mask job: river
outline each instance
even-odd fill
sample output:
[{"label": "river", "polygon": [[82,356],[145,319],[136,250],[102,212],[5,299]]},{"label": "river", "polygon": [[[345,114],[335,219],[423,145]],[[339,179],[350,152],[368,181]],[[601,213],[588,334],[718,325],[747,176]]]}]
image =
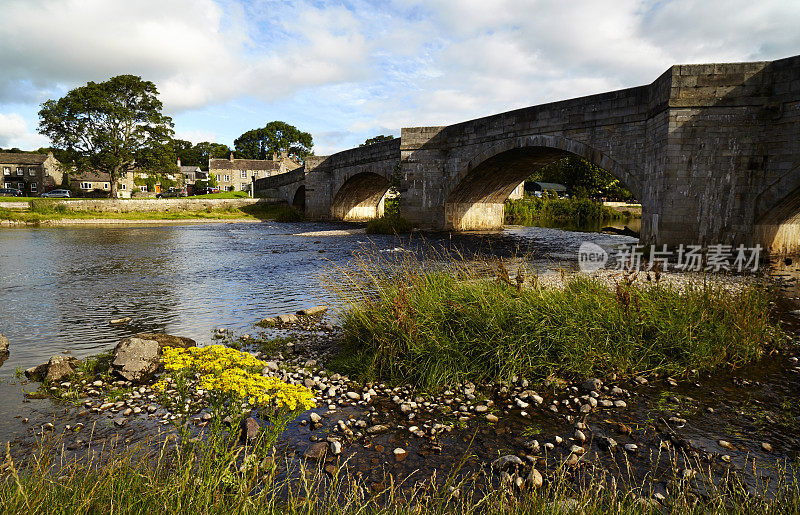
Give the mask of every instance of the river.
[{"label": "river", "polygon": [[[594,233],[579,233],[550,228],[509,226],[501,232],[468,235],[430,234],[397,237],[354,234],[331,236],[301,236],[305,232],[353,229],[352,224],[268,223],[244,223],[58,228],[0,229],[0,332],[10,340],[10,356],[0,369],[0,377],[12,375],[17,367],[29,368],[65,351],[78,358],[112,348],[121,337],[140,332],[159,331],[190,337],[200,342],[209,341],[216,326],[246,333],[257,320],[333,300],[319,277],[328,267],[345,265],[357,251],[394,252],[410,250],[422,255],[430,249],[454,249],[468,256],[478,253],[497,255],[532,253],[535,265],[543,270],[574,265],[577,249],[582,241],[592,241],[606,248],[636,241],[632,238]],[[113,326],[108,321],[131,316],[130,325]]]}]

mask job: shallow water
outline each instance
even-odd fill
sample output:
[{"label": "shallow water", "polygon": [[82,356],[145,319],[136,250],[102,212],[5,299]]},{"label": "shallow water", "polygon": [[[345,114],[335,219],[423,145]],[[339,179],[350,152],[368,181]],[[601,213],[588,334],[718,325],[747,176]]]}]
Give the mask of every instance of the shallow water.
[{"label": "shallow water", "polygon": [[[351,225],[296,223],[231,223],[176,226],[0,229],[0,332],[11,341],[10,356],[0,369],[0,377],[11,375],[17,367],[28,368],[66,351],[80,358],[112,347],[122,337],[140,332],[163,331],[207,342],[216,326],[247,333],[258,320],[333,300],[319,277],[328,267],[346,264],[356,251],[367,250],[388,253],[412,250],[420,256],[433,249],[457,250],[468,256],[477,253],[506,256],[531,251],[542,269],[573,259],[581,242],[588,239],[606,247],[635,240],[625,237],[567,232],[554,229],[512,226],[501,232],[457,236],[444,233],[400,237],[339,233],[328,236],[301,236],[296,233],[352,229]],[[131,316],[129,325],[111,326],[109,320]]]}]

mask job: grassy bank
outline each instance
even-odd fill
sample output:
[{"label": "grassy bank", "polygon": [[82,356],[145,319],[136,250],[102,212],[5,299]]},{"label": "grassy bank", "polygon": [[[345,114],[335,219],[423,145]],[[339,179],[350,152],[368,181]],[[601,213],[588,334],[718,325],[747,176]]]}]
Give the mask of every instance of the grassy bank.
[{"label": "grassy bank", "polygon": [[384,210],[384,215],[378,218],[369,221],[364,229],[367,234],[393,234],[410,233],[414,226],[406,219],[401,216],[400,209],[399,198],[385,199]]},{"label": "grassy bank", "polygon": [[78,210],[72,209],[67,205],[43,199],[36,199],[31,202],[29,210],[23,210],[0,208],[0,220],[7,220],[32,224],[37,224],[49,221],[69,219],[102,219],[125,220],[181,220],[204,219],[224,220],[245,219],[287,221],[298,221],[303,219],[303,215],[287,205],[267,204],[257,204],[239,207],[229,207],[196,211],[175,209],[170,211],[156,212],[112,212],[93,210]]},{"label": "grassy bank", "polygon": [[598,280],[578,277],[568,281],[564,289],[539,287],[523,277],[491,282],[467,274],[406,270],[387,277],[377,270],[357,275],[359,281],[371,277],[363,294],[351,299],[343,317],[345,349],[333,365],[364,379],[409,383],[425,388],[439,388],[459,382],[507,381],[515,375],[541,381],[552,375],[573,379],[614,373],[624,376],[654,372],[681,375],[693,370],[707,371],[719,366],[738,366],[755,360],[770,346],[778,343],[783,334],[770,320],[770,292],[752,285],[735,292],[710,283],[679,287],[666,284],[646,285],[624,280],[612,287]]},{"label": "grassy bank", "polygon": [[[773,483],[769,496],[754,496],[734,471],[724,481],[714,482],[700,474],[688,481],[676,471],[670,482],[669,495],[660,502],[648,494],[650,487],[645,479],[641,484],[629,484],[622,478],[616,480],[601,472],[587,474],[583,479],[563,468],[544,475],[544,484],[538,488],[527,486],[520,491],[508,483],[487,489],[474,488],[476,481],[485,481],[481,474],[460,479],[453,473],[438,486],[431,486],[422,478],[422,484],[389,481],[377,483],[354,479],[347,473],[353,471],[344,460],[328,475],[310,461],[307,465],[280,461],[261,444],[229,451],[201,441],[176,450],[174,445],[165,445],[145,459],[121,452],[106,464],[68,465],[59,462],[53,444],[46,445],[44,458],[21,467],[8,458],[3,464],[0,479],[0,505],[4,514],[55,513],[85,514],[104,513],[133,514],[152,513],[155,506],[163,513],[211,514],[251,513],[332,514],[389,513],[428,515],[448,513],[475,514],[577,513],[586,514],[680,514],[703,513],[791,514],[800,512],[800,493],[796,478]],[[281,469],[288,469],[291,480],[279,479]]]},{"label": "grassy bank", "polygon": [[546,195],[542,197],[527,197],[523,199],[506,201],[505,206],[505,223],[509,224],[524,225],[530,224],[540,221],[553,221],[582,223],[596,221],[603,222],[615,220],[627,220],[634,217],[634,214],[628,211],[619,211],[587,198],[570,198],[564,199]]}]

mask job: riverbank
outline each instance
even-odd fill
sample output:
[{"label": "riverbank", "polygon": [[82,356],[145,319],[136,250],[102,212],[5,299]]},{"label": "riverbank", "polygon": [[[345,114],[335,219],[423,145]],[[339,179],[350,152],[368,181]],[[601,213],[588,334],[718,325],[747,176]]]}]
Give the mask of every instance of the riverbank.
[{"label": "riverbank", "polygon": [[[486,507],[511,512],[569,506],[589,512],[607,511],[621,502],[620,512],[648,512],[654,510],[723,512],[736,505],[751,511],[797,509],[798,499],[792,471],[776,464],[797,454],[795,407],[780,405],[797,386],[795,348],[773,348],[769,359],[731,369],[727,364],[710,375],[696,370],[674,376],[648,369],[641,375],[604,374],[589,381],[553,375],[546,381],[520,374],[501,381],[450,381],[436,393],[418,389],[406,380],[393,385],[346,375],[335,364],[347,331],[323,322],[298,323],[288,316],[285,324],[271,320],[248,336],[217,332],[225,346],[247,350],[265,361],[265,375],[313,388],[318,406],[289,424],[275,455],[260,457],[256,473],[245,473],[244,457],[257,451],[243,447],[232,476],[212,463],[202,462],[231,480],[227,487],[205,475],[195,487],[181,479],[187,470],[172,463],[127,465],[123,459],[88,476],[85,469],[45,482],[30,474],[24,480],[35,502],[42,499],[56,491],[79,492],[95,506],[108,505],[112,496],[119,506],[136,506],[140,495],[170,507],[176,500],[165,493],[171,489],[186,492],[184,502],[201,510],[230,510],[233,506],[274,507],[291,511],[312,506],[319,512],[366,505],[400,511],[412,506],[424,512],[451,510],[482,513]],[[81,429],[61,418],[55,427],[33,430],[47,437],[63,431],[69,456],[84,456],[89,448],[87,427],[105,425],[130,449],[166,428],[175,412],[160,404],[150,408],[158,397],[150,385],[137,388],[90,377],[77,381],[83,418]],[[202,411],[191,419],[196,435],[209,426]],[[21,507],[22,499],[11,489],[0,492]],[[81,485],[87,481],[108,486],[86,491]],[[305,461],[308,467],[303,481],[300,466]],[[747,287],[736,281],[732,291]]]},{"label": "riverbank", "polygon": [[541,197],[529,197],[522,199],[505,201],[505,224],[528,225],[545,222],[569,222],[577,224],[596,222],[601,223],[617,220],[626,221],[641,216],[641,207],[637,210],[621,208],[617,206],[607,206],[602,203],[586,198],[552,198],[548,196]]},{"label": "riverbank", "polygon": [[[32,203],[29,210],[0,208],[0,226],[34,226],[45,225],[54,226],[144,223],[155,221],[163,222],[200,221],[262,221],[266,220],[287,221],[302,220],[302,214],[287,205],[267,203],[257,199],[226,199],[195,201],[182,199],[178,204],[168,199],[153,201],[142,200],[128,201],[77,201],[63,202],[43,201]],[[82,202],[100,202],[99,207],[83,206]]]}]

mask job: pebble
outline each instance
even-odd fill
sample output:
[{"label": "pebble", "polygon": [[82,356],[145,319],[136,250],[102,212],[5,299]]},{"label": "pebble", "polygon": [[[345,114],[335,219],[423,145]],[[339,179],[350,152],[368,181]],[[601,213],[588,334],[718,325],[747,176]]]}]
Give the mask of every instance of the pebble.
[{"label": "pebble", "polygon": [[322,421],[322,417],[318,414],[313,412],[310,414],[310,418],[311,422],[317,424],[321,422]]},{"label": "pebble", "polygon": [[719,440],[718,443],[720,446],[721,447],[728,449],[733,449],[733,445],[729,442],[724,440]]},{"label": "pebble", "polygon": [[393,453],[397,461],[402,461],[406,458],[408,454],[407,451],[402,448],[398,447],[393,450]]},{"label": "pebble", "polygon": [[333,441],[331,442],[330,443],[330,451],[332,455],[337,455],[341,454],[342,450],[342,444],[338,441]]},{"label": "pebble", "polygon": [[625,401],[621,400],[617,400],[615,401],[614,402],[614,406],[617,408],[625,408],[627,407],[627,403]]},{"label": "pebble", "polygon": [[486,420],[491,423],[497,423],[499,420],[497,416],[493,414],[490,413],[485,416]]},{"label": "pebble", "polygon": [[576,430],[574,436],[576,441],[581,442],[579,443],[584,443],[587,439],[586,435],[580,430]]},{"label": "pebble", "polygon": [[511,467],[520,467],[524,465],[524,462],[520,458],[515,455],[504,455],[494,460],[491,465],[491,468],[496,471],[503,471]]},{"label": "pebble", "polygon": [[638,451],[638,445],[631,443],[627,444],[625,444],[624,447],[625,451],[629,452],[634,453]]},{"label": "pebble", "polygon": [[762,442],[761,445],[762,450],[766,452],[772,452],[772,445],[766,442]]},{"label": "pebble", "polygon": [[361,395],[359,393],[351,391],[348,391],[346,394],[347,398],[351,400],[359,400],[361,399]]},{"label": "pebble", "polygon": [[527,481],[528,485],[534,488],[540,488],[543,484],[543,479],[542,475],[536,468],[532,468],[527,477]]}]

